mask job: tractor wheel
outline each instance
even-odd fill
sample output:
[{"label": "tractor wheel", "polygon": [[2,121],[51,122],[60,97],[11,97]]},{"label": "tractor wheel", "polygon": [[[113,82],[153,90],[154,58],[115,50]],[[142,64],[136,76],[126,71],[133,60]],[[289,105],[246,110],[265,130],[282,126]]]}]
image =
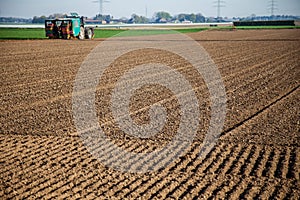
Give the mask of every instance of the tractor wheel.
[{"label": "tractor wheel", "polygon": [[92,39],[93,37],[93,32],[91,28],[88,28],[86,31],[86,36],[85,34],[86,39]]},{"label": "tractor wheel", "polygon": [[82,40],[85,38],[85,32],[83,27],[80,27],[80,32],[78,37],[81,41]]}]

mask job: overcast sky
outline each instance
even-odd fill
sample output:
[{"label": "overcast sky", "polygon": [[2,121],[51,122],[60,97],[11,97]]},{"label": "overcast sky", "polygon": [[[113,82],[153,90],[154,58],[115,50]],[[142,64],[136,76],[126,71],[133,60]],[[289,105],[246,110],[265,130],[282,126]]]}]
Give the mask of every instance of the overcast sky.
[{"label": "overcast sky", "polygon": [[[152,17],[155,12],[160,11],[166,11],[173,15],[183,13],[200,13],[207,17],[215,17],[217,14],[217,10],[214,6],[214,0],[134,0],[110,0],[110,3],[104,3],[104,14],[110,14],[116,18],[125,17],[129,18],[133,13],[145,16],[147,11],[147,17]],[[55,13],[69,13],[73,11],[77,12],[80,15],[92,17],[99,13],[99,4],[92,2],[96,0],[0,0],[0,16],[6,16],[30,18],[34,16],[49,15]],[[271,0],[224,0],[225,7],[221,9],[221,16],[233,17],[234,16],[245,17],[252,14],[261,15],[270,15],[270,11],[268,10],[268,6]],[[277,9],[274,14],[295,15],[300,16],[300,0],[275,0],[277,3]]]}]

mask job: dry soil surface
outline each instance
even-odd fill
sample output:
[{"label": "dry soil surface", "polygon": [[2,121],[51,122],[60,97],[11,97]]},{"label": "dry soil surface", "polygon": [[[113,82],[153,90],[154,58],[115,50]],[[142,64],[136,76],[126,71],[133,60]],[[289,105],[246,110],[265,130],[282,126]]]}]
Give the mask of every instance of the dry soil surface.
[{"label": "dry soil surface", "polygon": [[171,140],[179,126],[180,114],[178,103],[171,91],[157,85],[151,85],[137,90],[131,98],[130,110],[136,124],[144,124],[149,122],[148,110],[150,105],[159,102],[166,108],[168,119],[163,130],[154,137],[146,140],[132,137],[121,131],[114,121],[110,108],[111,93],[119,78],[128,70],[139,64],[155,62],[164,63],[180,72],[190,82],[199,101],[199,109],[201,113],[197,134],[188,152],[161,170],[142,174],[120,172],[105,166],[87,150],[75,128],[72,110],[72,91],[77,71],[91,50],[101,43],[101,40],[85,41],[45,40],[1,41],[0,64],[1,83],[0,88],[0,198],[5,199],[68,198],[77,199],[107,198],[126,199],[258,199],[300,199],[300,140],[299,136],[300,124],[300,30],[293,30],[210,31],[188,34],[205,48],[219,69],[226,89],[227,99],[227,114],[222,134],[213,150],[204,159],[199,159],[200,146],[207,131],[210,117],[210,106],[209,93],[203,80],[188,62],[173,53],[160,50],[148,49],[131,52],[117,59],[102,76],[96,92],[96,107],[98,120],[107,136],[116,144],[128,151],[133,151],[139,153],[152,151],[166,144]]}]

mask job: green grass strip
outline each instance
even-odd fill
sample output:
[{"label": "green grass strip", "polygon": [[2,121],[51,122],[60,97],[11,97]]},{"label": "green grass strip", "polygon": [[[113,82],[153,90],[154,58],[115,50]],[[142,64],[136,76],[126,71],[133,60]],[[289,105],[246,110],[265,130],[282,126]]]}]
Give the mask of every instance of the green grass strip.
[{"label": "green grass strip", "polygon": [[[168,34],[177,32],[182,33],[190,33],[197,32],[209,29],[207,28],[192,28],[190,29],[138,29],[134,30],[126,29],[95,29],[95,38],[106,38],[114,36],[119,34],[122,33],[121,36],[142,36],[149,35]],[[129,32],[124,32],[127,31]]]},{"label": "green grass strip", "polygon": [[[18,39],[22,40],[27,39],[46,39],[45,34],[45,30],[42,28],[0,28],[0,39]],[[123,32],[128,30],[124,29],[97,29],[96,27],[95,32],[95,38],[108,38],[117,35]],[[157,29],[153,30],[135,30],[134,32],[135,36],[151,35],[162,34],[167,34],[171,33],[167,30],[161,29]],[[174,29],[174,31],[177,31],[181,33],[187,33],[196,32],[204,30],[206,30],[206,28],[195,28],[191,29]],[[132,34],[132,31],[129,33]]]},{"label": "green grass strip", "polygon": [[38,28],[0,28],[0,39],[45,39],[45,33],[44,29]]},{"label": "green grass strip", "polygon": [[177,31],[181,33],[191,33],[198,32],[210,29],[208,28],[192,28],[188,29],[174,29],[174,31]]},{"label": "green grass strip", "polygon": [[95,38],[108,38],[118,34],[127,30],[115,29],[96,29],[94,30],[95,36]]},{"label": "green grass strip", "polygon": [[[27,39],[46,39],[45,34],[45,30],[42,28],[0,28],[0,39],[18,39],[22,40]],[[108,38],[119,34],[128,30],[124,29],[103,29],[95,28],[95,38]],[[128,36],[137,36],[163,34],[169,34],[170,31],[162,29],[147,30],[142,30],[129,31]],[[175,31],[182,33],[190,33],[197,32],[205,30],[227,30],[225,29],[231,30],[234,28],[230,26],[228,27],[210,27],[178,29],[171,29]],[[300,26],[239,26],[235,29],[241,30],[262,29],[300,29]],[[122,36],[126,36],[123,33]],[[134,33],[134,35],[131,34]]]}]

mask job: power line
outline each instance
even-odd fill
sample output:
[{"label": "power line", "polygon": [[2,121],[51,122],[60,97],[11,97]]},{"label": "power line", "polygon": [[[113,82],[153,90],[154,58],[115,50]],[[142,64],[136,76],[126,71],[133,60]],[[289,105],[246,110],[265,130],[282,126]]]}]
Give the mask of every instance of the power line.
[{"label": "power line", "polygon": [[227,2],[220,0],[218,0],[214,2],[215,6],[213,7],[217,7],[217,18],[219,19],[221,16],[221,8],[226,6],[224,4]]}]

